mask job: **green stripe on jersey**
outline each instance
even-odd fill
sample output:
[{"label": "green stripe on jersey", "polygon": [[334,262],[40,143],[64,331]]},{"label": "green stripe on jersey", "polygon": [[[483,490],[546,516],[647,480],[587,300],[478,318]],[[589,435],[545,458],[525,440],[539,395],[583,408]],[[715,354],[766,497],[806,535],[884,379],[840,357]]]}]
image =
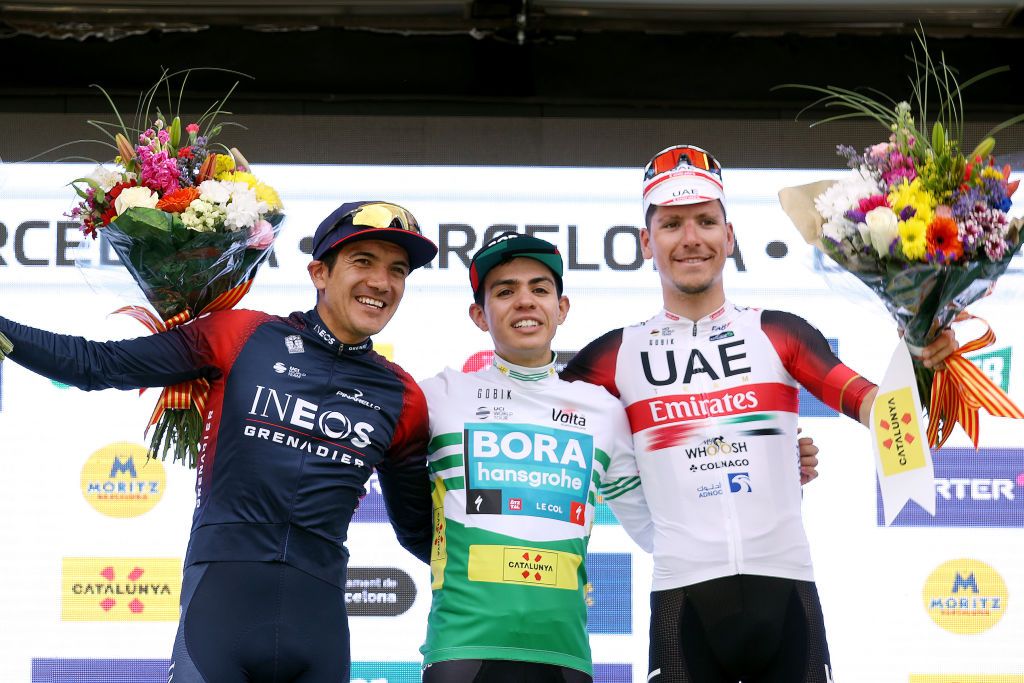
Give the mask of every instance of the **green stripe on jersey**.
[{"label": "green stripe on jersey", "polygon": [[610,464],[610,456],[606,454],[606,453],[599,449],[595,448],[595,460],[599,462],[606,472]]},{"label": "green stripe on jersey", "polygon": [[447,490],[456,490],[465,488],[465,478],[461,476],[444,479],[444,483]]},{"label": "green stripe on jersey", "polygon": [[641,480],[637,477],[632,479],[629,483],[618,488],[614,491],[610,491],[602,490],[602,496],[607,500],[615,499],[635,489],[641,485]]},{"label": "green stripe on jersey", "polygon": [[454,433],[442,434],[437,436],[431,440],[428,446],[428,454],[432,454],[438,450],[445,447],[461,443],[462,441],[462,435],[459,431]]},{"label": "green stripe on jersey", "polygon": [[637,487],[640,483],[639,477],[624,477],[614,481],[605,483],[600,486],[601,494],[606,498],[616,498],[624,493]]},{"label": "green stripe on jersey", "polygon": [[429,462],[429,470],[433,473],[437,473],[455,467],[463,466],[463,453],[456,453],[456,454],[445,456]]}]

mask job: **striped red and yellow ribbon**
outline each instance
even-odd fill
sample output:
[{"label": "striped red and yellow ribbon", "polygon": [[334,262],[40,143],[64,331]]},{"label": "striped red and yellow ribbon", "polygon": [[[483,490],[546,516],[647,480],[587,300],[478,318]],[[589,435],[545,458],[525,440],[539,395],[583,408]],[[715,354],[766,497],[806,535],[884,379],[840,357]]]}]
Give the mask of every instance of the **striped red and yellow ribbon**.
[{"label": "striped red and yellow ribbon", "polygon": [[986,321],[970,315],[967,319],[975,319],[985,324],[986,332],[980,337],[962,346],[945,360],[945,369],[936,370],[933,381],[929,410],[928,441],[932,448],[941,447],[949,437],[955,425],[959,422],[977,449],[979,437],[979,410],[983,408],[990,414],[995,416],[1024,419],[1024,412],[973,363],[963,355],[994,344],[996,338]]},{"label": "striped red and yellow ribbon", "polygon": [[[189,409],[194,405],[202,417],[205,413],[205,409],[210,387],[208,380],[200,378],[164,388],[151,416],[147,430],[158,422],[166,409]],[[146,307],[132,305],[123,307],[113,312],[128,315],[139,321],[154,334],[166,331],[189,321],[192,317],[188,309],[166,320],[162,320]],[[233,308],[248,292],[254,282],[250,279],[218,296],[200,311],[199,315]]]}]

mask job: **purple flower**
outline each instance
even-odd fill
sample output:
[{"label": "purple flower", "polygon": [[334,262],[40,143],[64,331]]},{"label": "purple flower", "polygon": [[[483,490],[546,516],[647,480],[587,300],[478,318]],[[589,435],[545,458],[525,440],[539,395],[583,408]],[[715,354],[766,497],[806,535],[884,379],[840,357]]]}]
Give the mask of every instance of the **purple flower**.
[{"label": "purple flower", "polygon": [[866,214],[865,212],[858,209],[852,209],[847,211],[844,215],[844,217],[854,223],[860,223],[864,222]]},{"label": "purple flower", "polygon": [[900,215],[900,220],[905,221],[915,216],[916,214],[916,209],[912,206],[906,206],[901,210]]}]

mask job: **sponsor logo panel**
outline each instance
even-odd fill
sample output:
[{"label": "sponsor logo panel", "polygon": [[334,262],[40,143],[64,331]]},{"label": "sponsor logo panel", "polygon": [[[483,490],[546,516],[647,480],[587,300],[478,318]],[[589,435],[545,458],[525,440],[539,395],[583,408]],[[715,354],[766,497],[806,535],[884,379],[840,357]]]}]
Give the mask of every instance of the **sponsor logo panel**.
[{"label": "sponsor logo panel", "polygon": [[[805,388],[801,387],[799,393],[799,417],[838,417],[839,413],[827,405],[822,402]],[[837,338],[827,338],[827,341],[833,353],[838,357],[839,355],[839,343]]]},{"label": "sponsor logo panel", "polygon": [[373,347],[374,351],[388,360],[394,362],[395,354],[394,344],[390,343],[382,343],[374,342]]},{"label": "sponsor logo panel", "polygon": [[966,357],[983,371],[994,384],[998,386],[1005,392],[1009,392],[1009,381],[1011,362],[1011,348],[1004,349],[974,354]]},{"label": "sponsor logo panel", "polygon": [[82,468],[80,481],[82,494],[92,507],[104,515],[119,518],[135,517],[146,513],[158,504],[163,496],[166,486],[166,474],[163,463],[158,459],[148,457],[147,449],[141,445],[124,442],[116,442],[99,449],[89,456]]},{"label": "sponsor logo panel", "polygon": [[590,553],[586,560],[588,583],[586,587],[586,599],[588,607],[588,632],[596,634],[632,634],[632,556],[628,553]]},{"label": "sponsor logo panel", "polygon": [[619,522],[612,511],[610,507],[604,500],[604,496],[598,495],[595,508],[595,518],[594,523],[597,525],[618,525]]},{"label": "sponsor logo panel", "polygon": [[112,683],[124,681],[135,683],[167,683],[169,660],[163,659],[88,659],[38,658],[31,661],[31,683]]},{"label": "sponsor logo panel", "polygon": [[421,679],[420,663],[416,662],[351,662],[350,683],[420,683]]},{"label": "sponsor logo panel", "polygon": [[[33,659],[32,664],[31,683],[112,683],[124,681],[135,683],[167,683],[169,660],[127,659]],[[419,662],[351,662],[350,683],[419,683],[421,679]],[[608,678],[609,683],[628,679]]]},{"label": "sponsor logo panel", "polygon": [[1024,683],[1024,674],[910,674],[909,683]]},{"label": "sponsor logo panel", "polygon": [[375,470],[365,485],[365,494],[360,500],[353,517],[353,523],[384,523],[389,521],[377,474]]},{"label": "sponsor logo panel", "polygon": [[[999,449],[983,448],[977,451],[966,448],[943,448],[933,454],[936,495],[936,513],[934,518],[915,504],[910,504],[899,513],[893,522],[893,526],[984,527],[1024,528],[1024,449]],[[877,492],[877,525],[884,526],[881,496]]]},{"label": "sponsor logo panel", "polygon": [[994,568],[978,560],[963,558],[948,561],[936,568],[926,581],[922,593],[924,608],[935,623],[947,631],[958,634],[977,634],[990,629],[1001,620],[1008,606],[1008,593],[1006,583]]},{"label": "sponsor logo panel", "polygon": [[64,558],[62,564],[62,621],[178,621],[182,560],[173,558]]},{"label": "sponsor logo panel", "polygon": [[594,664],[594,683],[632,683],[633,679],[632,664]]},{"label": "sponsor logo panel", "polygon": [[[32,659],[30,683],[82,683],[86,681],[97,683],[110,683],[124,681],[135,683],[167,683],[169,660],[156,659]],[[420,683],[421,671],[419,662],[380,662],[354,661],[351,665],[350,683]],[[632,683],[632,667],[628,664],[594,664],[594,683]],[[985,683],[1020,683],[1023,679],[998,677],[990,680],[985,678]],[[972,679],[963,683],[983,683]],[[933,683],[929,677],[921,682]]]},{"label": "sponsor logo panel", "polygon": [[466,502],[468,514],[508,514],[550,518],[572,522],[580,505],[585,505],[589,491],[593,464],[593,440],[590,435],[554,427],[520,424],[467,424],[464,439],[467,453],[468,481]]},{"label": "sponsor logo panel", "polygon": [[551,550],[517,546],[483,545],[471,545],[468,566],[468,576],[471,581],[505,583],[571,590],[576,590],[579,584],[578,573],[582,558],[576,554]]},{"label": "sponsor logo panel", "polygon": [[415,585],[408,573],[396,567],[349,567],[347,571],[345,593],[346,610],[350,616],[383,616],[388,617],[401,615],[411,607],[415,600],[417,594]]}]

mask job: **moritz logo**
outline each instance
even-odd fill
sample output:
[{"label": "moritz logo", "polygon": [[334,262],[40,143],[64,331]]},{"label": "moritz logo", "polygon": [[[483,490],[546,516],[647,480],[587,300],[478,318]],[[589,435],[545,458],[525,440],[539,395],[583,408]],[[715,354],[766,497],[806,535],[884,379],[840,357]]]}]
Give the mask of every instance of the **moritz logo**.
[{"label": "moritz logo", "polygon": [[80,482],[82,494],[94,509],[105,515],[118,518],[136,517],[149,511],[161,501],[166,485],[166,472],[160,459],[148,457],[147,449],[140,445],[123,442],[115,442],[94,452],[82,467]]}]

